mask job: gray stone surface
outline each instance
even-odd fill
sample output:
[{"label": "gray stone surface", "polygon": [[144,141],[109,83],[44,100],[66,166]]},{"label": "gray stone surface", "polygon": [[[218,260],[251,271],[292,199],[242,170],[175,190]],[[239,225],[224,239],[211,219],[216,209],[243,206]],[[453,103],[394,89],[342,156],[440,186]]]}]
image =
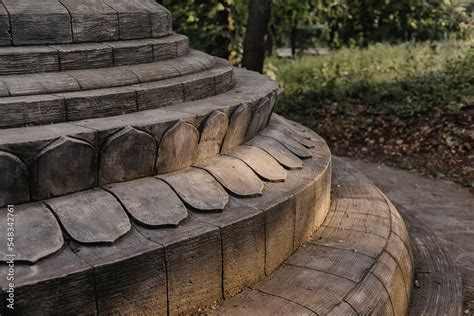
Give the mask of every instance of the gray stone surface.
[{"label": "gray stone surface", "polygon": [[241,104],[238,108],[234,110],[229,119],[229,125],[228,130],[223,142],[221,150],[224,152],[241,144],[244,143],[247,130],[252,118],[252,112],[247,104]]},{"label": "gray stone surface", "polygon": [[55,45],[50,47],[58,52],[59,56],[59,60],[58,62],[62,71],[90,68],[94,68],[109,67],[113,66],[114,57],[112,47],[101,43],[84,43],[86,44]]},{"label": "gray stone surface", "polygon": [[299,304],[291,302],[286,299],[253,289],[247,289],[240,294],[229,300],[227,305],[226,304],[216,312],[211,312],[211,315],[218,315],[241,316],[248,315],[250,310],[256,315],[262,316],[285,315],[317,316],[317,314]]},{"label": "gray stone surface", "polygon": [[134,90],[125,88],[111,88],[77,92],[73,92],[66,94],[60,94],[59,96],[64,98],[67,111],[67,121],[73,121],[87,119],[93,117],[99,117],[119,115],[137,111],[136,94]]},{"label": "gray stone surface", "polygon": [[300,136],[301,134],[295,131],[289,127],[284,125],[285,124],[280,124],[270,123],[268,126],[269,129],[274,129],[281,132],[282,133],[289,138],[299,143],[308,148],[314,148],[315,144],[309,139]]},{"label": "gray stone surface", "polygon": [[[114,54],[114,66],[131,65],[145,63],[149,63],[153,62],[154,58],[153,51],[153,46],[151,42],[147,41],[133,41],[123,42],[120,41],[116,42],[110,42],[106,44],[113,48]],[[142,33],[143,35],[146,33]]]},{"label": "gray stone surface", "polygon": [[75,250],[77,256],[89,264],[94,268],[94,278],[97,312],[101,314],[133,314],[139,312],[144,314],[167,315],[167,285],[164,256],[164,250],[162,246],[147,239],[134,229],[128,235],[116,242],[113,246],[107,245],[94,245],[90,246],[72,242],[70,248]]},{"label": "gray stone surface", "polygon": [[97,185],[97,177],[96,173],[97,167],[97,155],[96,150],[91,144],[81,140],[68,137],[62,137],[43,148],[37,156],[32,166],[31,177],[31,196],[33,200],[39,200],[83,190],[93,187]]},{"label": "gray stone surface", "polygon": [[272,92],[270,95],[257,102],[253,111],[252,121],[250,123],[248,129],[246,133],[246,140],[249,140],[255,137],[259,132],[261,130],[267,126],[269,119],[274,107],[275,103],[275,94]]},{"label": "gray stone surface", "polygon": [[244,288],[254,283],[264,277],[265,273],[265,229],[263,212],[252,207],[236,205],[235,201],[231,201],[226,207],[223,212],[217,213],[205,213],[207,214],[193,212],[193,215],[201,221],[217,226],[221,232],[223,263],[223,287],[224,297],[228,298],[238,293]]},{"label": "gray stone surface", "polygon": [[151,28],[150,13],[139,1],[130,1],[104,0],[104,3],[117,12],[119,23],[119,29],[120,39],[128,39],[147,38],[151,36]]},{"label": "gray stone surface", "polygon": [[215,74],[205,72],[201,72],[190,75],[187,79],[183,81],[183,85],[184,97],[185,101],[191,101],[205,98],[206,97],[213,96],[217,94],[215,88]]},{"label": "gray stone surface", "polygon": [[156,157],[156,141],[151,135],[131,127],[126,127],[107,138],[100,152],[99,165],[99,174],[98,178],[99,184],[105,184],[124,181],[147,176],[153,175],[154,171],[154,165]]},{"label": "gray stone surface", "polygon": [[[221,69],[217,68],[215,69],[210,69],[210,72],[214,74],[215,86],[215,91],[216,95],[218,95],[224,93],[228,91],[235,86],[235,79],[233,71],[222,71]],[[231,66],[227,62],[225,63],[221,63],[225,66]],[[220,63],[223,60],[219,60]]]},{"label": "gray stone surface", "polygon": [[228,156],[217,156],[195,166],[204,169],[214,176],[227,190],[239,196],[246,197],[253,197],[262,195],[264,186],[262,182],[258,177],[245,163],[238,159]]},{"label": "gray stone surface", "polygon": [[151,82],[142,84],[138,86],[134,87],[137,93],[137,101],[138,111],[160,108],[184,101],[184,93],[182,85],[177,84],[176,80],[162,80],[164,81]]},{"label": "gray stone surface", "polygon": [[70,137],[82,140],[92,144],[96,144],[95,133],[92,129],[85,128],[67,123],[60,123],[58,124],[37,126],[22,128],[0,129],[0,146],[1,150],[9,152],[17,156],[29,166],[41,151],[44,148],[59,138],[64,137]]},{"label": "gray stone surface", "polygon": [[[81,90],[103,89],[131,85],[139,83],[139,80],[132,70],[132,67],[109,67],[109,68],[77,70],[65,72],[77,80],[81,87]],[[114,90],[118,92],[121,90]],[[87,95],[84,92],[83,95]]]},{"label": "gray stone surface", "polygon": [[275,182],[282,182],[286,180],[287,174],[286,170],[271,156],[263,150],[257,147],[244,145],[242,145],[226,152],[226,156],[227,155],[237,158],[243,161],[258,175],[266,181]]},{"label": "gray stone surface", "polygon": [[12,42],[10,31],[11,30],[10,25],[10,19],[8,13],[3,5],[0,5],[0,46],[12,45],[11,44],[11,40]]},{"label": "gray stone surface", "polygon": [[10,204],[18,204],[29,201],[30,197],[29,178],[29,174],[27,166],[17,157],[7,152],[0,151],[0,207]]},{"label": "gray stone surface", "polygon": [[153,37],[161,37],[170,34],[172,29],[172,16],[170,11],[155,1],[153,0],[143,0],[139,5],[143,7],[150,13],[151,35]]},{"label": "gray stone surface", "polygon": [[199,305],[203,307],[212,302],[216,302],[222,299],[222,249],[220,233],[218,227],[199,221],[191,215],[188,220],[177,228],[154,230],[139,227],[138,230],[147,238],[164,246],[166,255],[168,283],[168,303],[170,315],[181,314],[193,314]]},{"label": "gray stone surface", "polygon": [[290,170],[301,169],[303,165],[302,161],[295,155],[279,142],[272,138],[258,135],[248,142],[246,144],[254,146],[263,149],[279,162],[285,168]]},{"label": "gray stone surface", "polygon": [[74,42],[96,42],[118,40],[119,38],[119,24],[117,12],[103,2],[105,0],[60,0],[60,1],[71,15],[72,27]]},{"label": "gray stone surface", "polygon": [[[349,225],[343,221],[337,221],[335,229],[346,234],[325,234],[327,227],[320,228],[315,237],[285,260],[281,254],[286,236],[282,228],[285,221],[273,226],[266,222],[266,233],[276,228],[280,228],[280,233],[273,236],[275,242],[274,247],[269,247],[267,234],[267,262],[274,259],[274,268],[283,263],[263,280],[251,286],[252,292],[245,292],[224,303],[222,308],[218,308],[216,313],[220,315],[234,314],[241,315],[253,315],[258,311],[264,314],[270,311],[272,315],[286,315],[285,309],[274,310],[273,302],[263,299],[261,293],[285,300],[290,305],[294,303],[306,310],[321,315],[407,315],[412,281],[413,262],[405,258],[410,256],[410,248],[404,245],[408,242],[406,230],[397,228],[391,230],[391,234],[381,238],[370,232],[377,231],[378,222],[368,220],[369,215],[366,219],[352,219],[353,225]],[[346,177],[353,170],[346,169],[341,162],[335,159],[334,166],[343,169],[336,177],[336,184],[333,188],[334,198],[331,208],[333,212],[351,215],[353,209],[357,215],[367,209],[364,215],[375,214],[385,219],[387,211],[395,218],[401,220],[397,210],[390,206],[390,202],[363,176],[356,181],[357,175]],[[270,183],[268,185],[270,195],[255,199],[273,201],[274,206],[265,212],[276,214],[274,207],[281,201],[288,202],[287,195],[276,189],[287,183]],[[296,203],[300,199],[306,205],[305,190],[313,185],[293,182],[292,191],[297,188]],[[393,237],[399,233],[404,236],[399,243],[392,243]],[[301,228],[294,220],[288,229],[295,228],[295,235]],[[363,185],[363,189],[349,191],[345,186],[354,187],[358,184]],[[354,209],[346,202],[353,192]],[[367,232],[352,234],[360,226],[364,226]],[[289,182],[294,181],[296,171],[290,173]],[[385,207],[379,208],[379,200],[385,200]],[[363,203],[367,208],[359,207],[358,202]],[[255,299],[261,299],[260,305],[255,303]],[[290,246],[287,251],[290,255],[293,250]],[[282,212],[276,220],[287,214]],[[361,252],[357,247],[363,245]],[[326,173],[330,170],[327,164]],[[370,204],[376,200],[375,206]],[[372,190],[366,189],[371,186]]]},{"label": "gray stone surface", "polygon": [[150,177],[132,181],[110,185],[106,187],[106,190],[114,194],[119,200],[131,216],[142,225],[153,227],[162,227],[167,226],[174,227],[178,226],[181,222],[187,218],[188,214],[187,210],[184,205],[174,191],[164,182],[155,178]]},{"label": "gray stone surface", "polygon": [[18,75],[6,76],[1,79],[2,83],[6,86],[11,96],[20,96],[27,95],[46,94],[73,91],[79,91],[81,88],[79,84],[75,78],[65,73],[52,73],[38,74]]},{"label": "gray stone surface", "polygon": [[289,120],[275,113],[273,113],[271,117],[270,122],[273,123],[283,125],[289,128],[301,137],[312,141],[318,143],[324,143],[324,139],[312,130],[309,128],[296,122],[292,121]]},{"label": "gray stone surface", "polygon": [[9,13],[12,33],[12,40],[14,45],[50,44],[57,43],[68,43],[72,42],[71,26],[71,18],[66,8],[57,0],[37,0],[33,1],[27,0],[2,0],[3,4]]},{"label": "gray stone surface", "polygon": [[[84,69],[104,68],[122,65],[136,65],[145,61],[148,63],[167,60],[172,65],[174,58],[189,54],[189,40],[184,36],[175,34],[161,38],[136,40],[125,40],[113,42],[97,43],[58,44],[47,46],[34,45],[30,46],[6,46],[0,47],[0,74],[5,75],[65,71]],[[155,69],[153,76],[157,77],[163,73]],[[208,56],[207,64],[213,62],[214,57]],[[154,65],[142,65],[145,69]],[[1,6],[0,8],[0,25],[1,21]],[[174,68],[176,75],[180,73]]]},{"label": "gray stone surface", "polygon": [[201,131],[200,136],[198,151],[196,160],[201,161],[206,159],[217,155],[220,151],[222,143],[227,131],[229,122],[227,115],[219,111],[213,110],[201,125],[200,130]]},{"label": "gray stone surface", "polygon": [[223,210],[229,201],[229,197],[227,193],[217,181],[206,171],[193,167],[170,173],[159,176],[159,178],[168,183],[175,190],[182,200],[195,210],[206,211],[214,211]]},{"label": "gray stone surface", "polygon": [[419,176],[413,173],[394,169],[386,166],[361,161],[347,160],[359,169],[377,185],[396,204],[402,206],[400,209],[402,214],[407,221],[410,229],[410,225],[420,225],[436,236],[436,240],[452,259],[462,273],[465,299],[465,309],[474,310],[474,250],[472,242],[474,235],[472,223],[474,222],[474,201],[472,193],[467,189],[453,183]]},{"label": "gray stone surface", "polygon": [[72,239],[78,242],[87,244],[94,243],[112,243],[116,241],[121,237],[129,232],[131,228],[131,224],[127,215],[120,204],[114,196],[107,192],[101,189],[92,190],[73,194],[45,201],[58,218],[66,232],[70,235]]},{"label": "gray stone surface", "polygon": [[182,169],[190,166],[194,163],[197,152],[199,139],[199,132],[194,126],[183,121],[179,121],[164,134],[159,146],[156,168],[158,174],[162,174]]},{"label": "gray stone surface", "polygon": [[277,130],[271,129],[266,129],[261,132],[261,134],[259,135],[272,138],[278,141],[296,155],[301,158],[309,158],[313,156],[310,151],[298,142],[292,138],[288,138],[288,136],[281,132]]},{"label": "gray stone surface", "polygon": [[[14,208],[14,212],[7,216],[7,208],[1,209],[4,218],[0,223],[0,229],[3,233],[0,237],[0,241],[4,246],[0,247],[0,261],[5,262],[10,259],[20,262],[27,262],[33,264],[41,259],[51,255],[59,250],[63,245],[64,241],[61,229],[56,219],[49,209],[43,203],[34,203],[30,204],[25,204]],[[11,232],[13,240],[8,240],[8,236],[7,232]],[[14,231],[10,230],[13,226]],[[8,246],[11,242],[12,246]],[[14,253],[14,257],[10,256]]]},{"label": "gray stone surface", "polygon": [[0,128],[14,127],[35,124],[47,124],[67,121],[66,120],[66,111],[63,99],[57,96],[45,95],[38,96],[10,97],[0,98],[0,124]]},{"label": "gray stone surface", "polygon": [[[55,254],[40,261],[33,265],[19,262],[15,262],[15,314],[27,315],[52,314],[73,315],[78,314],[91,315],[96,313],[96,307],[94,279],[94,273],[91,267],[83,261],[67,247],[65,247]],[[6,291],[8,285],[7,281],[8,265],[0,265],[0,284],[2,291]]]},{"label": "gray stone surface", "polygon": [[37,46],[23,47],[0,47],[0,75],[6,75],[33,72],[59,71],[59,58],[57,52],[52,48],[44,46]]},{"label": "gray stone surface", "polygon": [[294,249],[295,223],[295,198],[290,198],[283,201],[274,202],[274,205],[265,212],[266,242],[266,256],[265,271],[267,275],[274,271],[276,269],[290,256]]}]

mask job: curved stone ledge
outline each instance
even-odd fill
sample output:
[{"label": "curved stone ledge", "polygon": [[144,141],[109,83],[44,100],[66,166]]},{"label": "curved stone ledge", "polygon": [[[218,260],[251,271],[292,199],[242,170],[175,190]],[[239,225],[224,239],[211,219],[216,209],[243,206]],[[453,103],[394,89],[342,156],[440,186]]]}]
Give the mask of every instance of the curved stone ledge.
[{"label": "curved stone ledge", "polygon": [[0,22],[5,28],[5,33],[0,36],[0,45],[24,45],[57,44],[89,42],[114,41],[122,39],[137,39],[151,37],[162,37],[170,34],[172,26],[170,12],[155,1],[151,0],[130,1],[124,0],[115,1],[105,0],[90,1],[86,0],[43,0],[39,1],[21,0],[3,0],[0,9]]},{"label": "curved stone ledge", "polygon": [[[74,78],[64,73],[59,73],[62,85],[44,83],[39,75],[29,76],[29,85],[21,85],[21,81],[14,80],[7,85],[15,85],[20,93],[37,93],[53,89],[46,94],[40,94],[0,98],[0,128],[9,128],[18,126],[41,125],[111,116],[164,107],[176,103],[207,98],[228,91],[234,87],[233,70],[230,65],[215,65],[210,70],[196,69],[197,73],[180,75],[173,66],[163,65],[172,72],[164,75],[172,78],[162,80],[147,82],[157,76],[164,76],[157,72],[152,76],[148,76],[149,72],[153,70],[153,65],[147,65],[148,69],[140,73],[117,68],[109,68],[101,73],[88,73],[93,70],[82,71],[80,75],[74,72]],[[75,89],[83,91],[60,92],[55,90],[67,90]],[[100,77],[109,72],[110,76]],[[197,61],[200,68],[205,67]]]},{"label": "curved stone ledge", "polygon": [[[31,74],[0,76],[0,81],[6,89],[8,94],[2,95],[4,97],[11,97],[30,96],[47,94],[49,95],[80,91],[111,88],[164,80],[210,70],[216,67],[230,66],[212,56],[194,50],[185,55],[164,61],[152,62],[136,65],[128,65],[116,67],[107,67],[94,69],[78,70]],[[22,98],[7,98],[1,103],[6,103],[10,100],[13,102]]]},{"label": "curved stone ledge", "polygon": [[[288,258],[282,265],[265,279],[232,298],[210,314],[228,315],[407,315],[414,278],[414,263],[408,233],[403,220],[394,206],[364,175],[338,159],[333,159],[334,178],[331,208],[322,226],[318,229],[314,238]],[[295,128],[301,127],[285,121]],[[284,120],[276,116],[274,120]]]},{"label": "curved stone ledge", "polygon": [[[232,143],[227,148],[245,143],[247,137],[253,136],[266,126],[266,121],[260,118],[268,116],[280,91],[278,84],[258,74],[237,69],[237,86],[229,92],[202,100],[180,103],[162,109],[143,111],[131,114],[67,123],[0,130],[0,158],[9,157],[0,160],[8,178],[3,182],[12,185],[0,186],[0,196],[8,197],[8,201],[1,200],[0,208],[7,203],[14,204],[43,199],[84,190],[108,183],[123,181],[174,171],[190,166],[205,158],[210,158],[220,153],[224,135],[234,135]],[[247,125],[235,124],[233,113],[244,105],[250,112],[252,121],[247,120]],[[205,138],[201,138],[199,134],[208,135],[210,128],[219,130],[215,139],[214,149],[210,150]],[[222,124],[222,120],[215,120],[216,111],[230,120],[229,124]],[[254,111],[263,104],[266,111]],[[179,130],[173,128],[176,124],[180,126]],[[25,170],[20,173],[13,170]],[[199,152],[206,152],[198,157]],[[87,174],[83,170],[91,170]]]},{"label": "curved stone ledge", "polygon": [[163,38],[136,40],[124,40],[115,42],[93,43],[72,44],[45,46],[28,46],[0,47],[0,75],[6,75],[66,71],[71,70],[100,68],[147,63],[166,60],[186,55],[189,51],[189,39],[184,35],[174,34]]},{"label": "curved stone ledge", "polygon": [[[244,288],[256,282],[275,269],[319,228],[329,209],[330,189],[330,156],[328,148],[312,149],[313,157],[302,161],[302,169],[288,170],[285,182],[262,182],[264,186],[261,196],[253,198],[238,197],[219,189],[229,197],[222,199],[217,196],[214,212],[209,212],[209,207],[198,200],[207,200],[207,196],[192,186],[186,185],[191,172],[197,180],[204,175],[212,175],[201,169],[192,167],[160,176],[163,181],[150,177],[43,201],[61,224],[67,242],[59,251],[54,247],[43,249],[42,259],[31,265],[17,263],[15,285],[16,310],[24,315],[56,313],[69,314],[151,313],[161,315],[189,314],[199,307],[203,308],[239,292]],[[0,284],[4,296],[7,286],[6,281],[7,266],[0,263]],[[187,218],[183,221],[183,206],[169,190],[156,189],[164,185],[172,188],[186,205]],[[200,185],[224,186],[225,179],[212,180],[212,176],[207,180]],[[163,209],[156,204],[167,205],[165,217],[160,213]],[[265,158],[253,157],[260,165],[265,164]],[[128,226],[128,218],[122,216],[126,211],[133,226]],[[22,205],[26,209],[41,203]],[[32,219],[36,216],[35,212],[30,212]]]}]

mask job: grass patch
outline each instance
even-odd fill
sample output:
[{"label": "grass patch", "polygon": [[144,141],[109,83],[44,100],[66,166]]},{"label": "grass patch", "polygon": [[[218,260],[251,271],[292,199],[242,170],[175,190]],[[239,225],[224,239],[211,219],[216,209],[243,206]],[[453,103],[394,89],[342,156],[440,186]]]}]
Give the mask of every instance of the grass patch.
[{"label": "grass patch", "polygon": [[462,41],[446,41],[448,42],[418,44],[408,43],[397,45],[377,44],[365,49],[343,49],[324,56],[307,56],[294,60],[272,58],[267,61],[266,73],[283,84],[285,93],[276,111],[310,126],[327,139],[336,154],[368,158],[442,177],[446,177],[472,187],[472,159],[470,152],[473,146],[474,76],[474,58],[472,42]]}]

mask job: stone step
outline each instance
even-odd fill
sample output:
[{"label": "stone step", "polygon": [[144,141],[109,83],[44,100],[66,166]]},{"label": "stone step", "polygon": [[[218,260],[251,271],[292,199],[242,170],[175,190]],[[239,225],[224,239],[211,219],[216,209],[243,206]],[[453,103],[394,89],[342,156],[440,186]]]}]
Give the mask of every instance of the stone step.
[{"label": "stone step", "polygon": [[[231,170],[221,173],[221,178],[216,180],[207,168],[224,164],[233,156],[233,164],[241,173],[257,175],[253,170],[261,171],[263,165],[270,171],[279,163],[271,155],[258,147],[247,143],[245,154],[237,147],[226,155],[203,160],[207,167],[196,165],[160,176],[106,185],[99,188],[32,203],[17,205],[15,210],[17,235],[23,237],[16,239],[17,259],[15,266],[15,308],[24,315],[53,314],[131,314],[182,315],[234,295],[262,278],[277,267],[320,226],[329,209],[330,187],[330,154],[326,144],[316,141],[312,150],[314,157],[300,161],[302,168],[287,171],[284,181],[274,182],[262,180],[263,190],[258,197],[250,198],[231,194],[234,188],[247,188],[247,178],[234,178]],[[4,313],[8,285],[7,279],[8,265],[0,265],[0,313]],[[5,262],[8,258],[4,249],[0,247],[0,261]],[[6,230],[6,221],[0,221],[0,229]],[[229,189],[228,184],[233,183],[233,189]],[[292,155],[286,148],[286,155]]]},{"label": "stone step", "polygon": [[[105,117],[159,108],[177,103],[202,99],[223,93],[233,88],[235,83],[233,73],[233,69],[228,63],[218,63],[206,70],[204,65],[197,60],[191,60],[182,59],[183,63],[177,65],[188,71],[200,71],[195,73],[180,75],[180,69],[166,64],[153,64],[133,66],[133,72],[128,69],[118,68],[101,71],[76,71],[73,77],[63,73],[58,74],[55,79],[62,80],[64,89],[73,88],[85,90],[64,92],[0,98],[0,128],[7,128],[32,125],[43,125],[53,123],[77,121],[92,118]],[[13,80],[7,83],[10,87],[15,86],[20,91],[38,92],[63,88],[58,84],[47,84],[39,79],[42,75],[28,77],[28,86]],[[173,77],[165,80],[153,80],[160,77]],[[112,77],[105,77],[103,73],[109,73]],[[127,86],[112,87],[116,84]],[[195,63],[194,67],[190,67],[189,63]]]},{"label": "stone step", "polygon": [[162,37],[171,34],[172,26],[170,12],[154,0],[143,0],[137,1],[121,0],[2,0],[0,7],[0,24],[2,28],[0,35],[0,44],[5,46],[61,44],[112,41]]},{"label": "stone step", "polygon": [[414,278],[413,258],[408,233],[403,220],[395,207],[377,188],[360,173],[340,160],[333,159],[333,175],[332,202],[330,210],[324,222],[311,240],[292,255],[277,269],[263,280],[251,286],[245,291],[226,301],[216,310],[209,309],[209,314],[226,315],[407,315]]},{"label": "stone step", "polygon": [[[229,150],[254,137],[267,123],[281,89],[278,84],[259,74],[243,70],[236,70],[236,87],[228,92],[201,100],[178,103],[158,109],[148,110],[116,116],[40,126],[5,129],[0,130],[0,170],[2,170],[2,184],[0,188],[0,207],[10,203],[15,204],[43,199],[89,189],[101,185],[165,173],[188,167],[195,163],[215,156],[222,150]],[[281,147],[267,149],[271,145],[271,138],[269,144],[256,144],[280,159],[285,159],[291,161],[292,157],[274,155]],[[170,93],[167,86],[161,90],[157,89],[155,100],[159,100]],[[188,86],[184,90],[194,92],[201,86]],[[218,81],[220,87],[224,82]]]},{"label": "stone step", "polygon": [[146,63],[170,59],[185,55],[189,52],[189,41],[187,37],[178,34],[175,34],[160,38],[129,40],[122,40],[114,42],[82,43],[76,44],[21,46],[0,47],[0,75],[22,74],[29,73],[52,72],[81,69],[101,68]]},{"label": "stone step", "polygon": [[402,207],[398,207],[407,223],[409,230],[413,246],[415,259],[415,277],[417,282],[413,292],[409,315],[463,315],[463,280],[460,272],[454,261],[449,249],[441,243],[437,237],[424,222],[413,213],[406,210]]},{"label": "stone step", "polygon": [[112,88],[168,79],[205,71],[214,68],[217,64],[223,66],[229,65],[223,61],[212,56],[194,50],[183,56],[164,61],[151,62],[143,64],[80,70],[73,70],[56,72],[0,76],[0,85],[4,88],[0,97],[13,97],[48,94],[59,94],[65,92],[83,91],[108,88]]}]

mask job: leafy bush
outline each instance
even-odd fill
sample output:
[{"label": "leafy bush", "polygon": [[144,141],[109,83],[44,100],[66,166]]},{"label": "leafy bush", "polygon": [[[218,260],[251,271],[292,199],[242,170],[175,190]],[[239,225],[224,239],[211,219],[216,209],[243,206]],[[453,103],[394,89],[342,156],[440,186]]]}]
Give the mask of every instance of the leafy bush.
[{"label": "leafy bush", "polygon": [[335,102],[341,103],[349,108],[354,104],[364,104],[368,112],[381,113],[395,117],[413,116],[437,108],[443,111],[456,111],[474,105],[474,55],[470,50],[470,43],[461,41],[418,44],[409,43],[392,46],[385,44],[375,44],[366,49],[356,49],[346,48],[324,56],[306,56],[296,60],[270,59],[267,64],[267,73],[284,84],[285,95],[280,103],[280,111],[309,111],[313,108],[329,106]]},{"label": "leafy bush", "polygon": [[[471,34],[473,21],[469,17],[469,11],[473,9],[467,3],[461,4],[454,0],[272,0],[272,19],[269,32],[268,51],[284,46],[300,49],[317,45],[338,48],[343,47],[366,46],[370,43],[381,42],[395,43],[410,40],[420,41],[453,38],[466,38]],[[192,46],[212,54],[233,60],[237,65],[240,61],[248,14],[248,0],[159,0],[174,14],[174,29],[190,37]]]},{"label": "leafy bush", "polygon": [[419,171],[424,174],[445,177],[468,186],[474,185],[474,170],[472,166],[472,150],[474,146],[474,53],[471,42],[451,42],[395,45],[381,44],[372,45],[365,49],[342,49],[325,56],[308,56],[294,60],[284,60],[273,58],[267,61],[266,72],[284,85],[284,94],[278,106],[277,111],[314,129],[328,141],[334,154],[369,159],[398,167]]},{"label": "leafy bush", "polygon": [[179,33],[187,35],[190,39],[193,48],[221,57],[231,59],[236,59],[238,63],[243,51],[242,47],[243,39],[245,35],[245,26],[247,22],[247,0],[161,0],[160,2],[172,12],[173,16],[173,28]]}]

